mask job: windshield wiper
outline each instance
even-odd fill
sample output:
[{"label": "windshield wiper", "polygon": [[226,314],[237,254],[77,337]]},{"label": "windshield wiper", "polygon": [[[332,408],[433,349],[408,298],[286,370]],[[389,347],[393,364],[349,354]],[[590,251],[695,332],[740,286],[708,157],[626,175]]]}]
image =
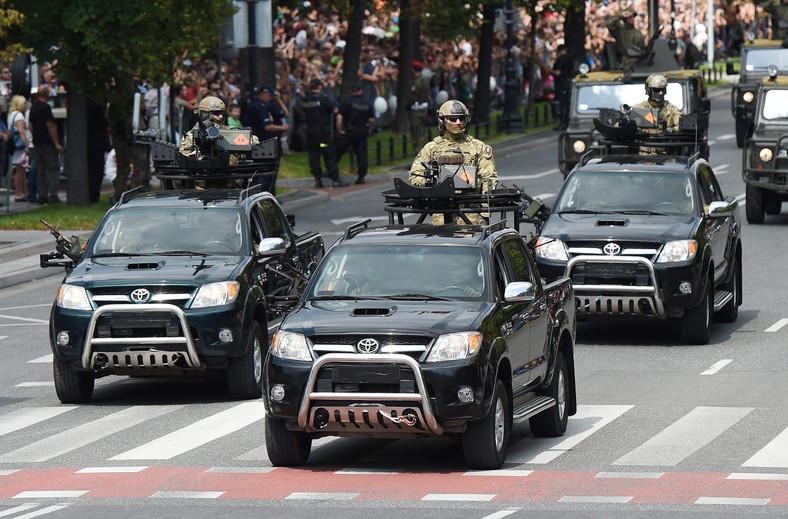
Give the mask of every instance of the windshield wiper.
[{"label": "windshield wiper", "polygon": [[406,293],[402,294],[395,294],[386,297],[390,299],[401,300],[420,300],[443,301],[451,301],[451,299],[444,297],[430,295],[417,293]]},{"label": "windshield wiper", "polygon": [[656,212],[648,210],[621,210],[619,211],[611,211],[611,213],[619,214],[632,215],[654,215],[663,216],[666,214],[661,212]]},{"label": "windshield wiper", "polygon": [[378,296],[346,295],[341,295],[321,294],[309,298],[309,300],[379,300],[386,298]]},{"label": "windshield wiper", "polygon": [[566,210],[558,211],[558,214],[604,214],[612,211],[602,211],[583,209],[572,209],[570,210]]},{"label": "windshield wiper", "polygon": [[163,255],[170,255],[191,256],[208,256],[208,254],[200,252],[191,251],[185,250],[172,250],[170,251],[164,251],[157,253]]},{"label": "windshield wiper", "polygon": [[107,253],[95,254],[89,257],[92,258],[96,258],[119,257],[147,256],[154,256],[159,254],[157,253],[143,253],[139,252],[135,253],[129,252],[114,252],[112,253]]}]

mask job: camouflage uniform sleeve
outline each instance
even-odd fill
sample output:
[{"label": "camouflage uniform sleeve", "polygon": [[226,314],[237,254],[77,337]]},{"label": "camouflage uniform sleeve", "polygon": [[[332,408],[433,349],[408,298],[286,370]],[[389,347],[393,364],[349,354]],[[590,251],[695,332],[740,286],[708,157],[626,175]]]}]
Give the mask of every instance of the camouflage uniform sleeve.
[{"label": "camouflage uniform sleeve", "polygon": [[664,117],[668,128],[672,128],[675,132],[679,130],[682,115],[681,111],[674,105],[669,103],[665,105],[664,113]]},{"label": "camouflage uniform sleeve", "polygon": [[490,187],[493,189],[497,186],[498,180],[498,176],[491,146],[487,145],[480,140],[474,139],[474,144],[479,151],[478,170],[478,180],[482,193],[486,193]]},{"label": "camouflage uniform sleeve", "polygon": [[191,130],[185,133],[181,140],[179,147],[179,151],[182,155],[186,156],[190,156],[196,154],[196,150],[193,145],[193,131],[196,127],[196,124]]},{"label": "camouflage uniform sleeve", "polygon": [[425,165],[431,161],[432,155],[432,151],[435,147],[435,142],[431,141],[424,145],[418,154],[410,169],[409,179],[409,183],[414,186],[421,187],[426,185],[427,177],[427,168]]}]

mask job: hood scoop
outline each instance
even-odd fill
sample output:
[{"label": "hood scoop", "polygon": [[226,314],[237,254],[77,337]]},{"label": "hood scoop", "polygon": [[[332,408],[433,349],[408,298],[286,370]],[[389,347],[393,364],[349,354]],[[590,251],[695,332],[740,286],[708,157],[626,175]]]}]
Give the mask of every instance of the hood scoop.
[{"label": "hood scoop", "polygon": [[396,311],[397,307],[393,306],[394,307],[383,308],[379,307],[371,308],[356,308],[352,311],[351,316],[366,317],[383,317],[392,315]]},{"label": "hood scoop", "polygon": [[596,222],[596,226],[601,227],[623,227],[629,224],[629,219],[601,219]]},{"label": "hood scoop", "polygon": [[130,263],[126,266],[126,270],[134,271],[141,270],[158,270],[164,266],[164,261],[158,262],[136,263]]}]

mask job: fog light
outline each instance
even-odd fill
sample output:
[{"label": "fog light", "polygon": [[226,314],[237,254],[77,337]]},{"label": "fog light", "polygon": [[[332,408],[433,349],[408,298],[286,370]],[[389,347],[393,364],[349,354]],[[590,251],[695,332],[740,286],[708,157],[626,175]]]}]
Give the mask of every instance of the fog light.
[{"label": "fog light", "polygon": [[468,386],[461,386],[457,392],[457,396],[460,402],[469,403],[473,401],[474,397],[473,390]]},{"label": "fog light", "polygon": [[69,333],[65,331],[62,331],[58,333],[56,337],[56,341],[59,346],[66,346],[70,343],[70,338]]},{"label": "fog light", "polygon": [[680,283],[679,287],[679,291],[683,294],[691,294],[692,292],[692,286],[690,282],[685,281]]},{"label": "fog light", "polygon": [[221,329],[219,332],[219,338],[221,342],[225,343],[229,343],[233,341],[233,335],[231,330],[229,329]]},{"label": "fog light", "polygon": [[586,148],[586,144],[583,140],[578,140],[573,143],[573,148],[576,153],[582,153]]},{"label": "fog light", "polygon": [[270,392],[270,396],[271,400],[278,402],[284,401],[285,393],[285,389],[283,385],[279,384],[276,384],[271,387]]}]

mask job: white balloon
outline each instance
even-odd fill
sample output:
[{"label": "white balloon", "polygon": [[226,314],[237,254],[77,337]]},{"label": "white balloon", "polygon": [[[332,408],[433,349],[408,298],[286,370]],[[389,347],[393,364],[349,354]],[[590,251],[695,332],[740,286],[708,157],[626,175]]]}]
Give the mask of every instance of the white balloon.
[{"label": "white balloon", "polygon": [[392,111],[396,111],[397,107],[397,99],[396,95],[392,95],[389,97],[388,104],[388,108]]},{"label": "white balloon", "polygon": [[437,94],[435,99],[437,104],[441,105],[447,101],[448,101],[449,97],[448,92],[444,91],[446,90],[442,90],[437,93]]},{"label": "white balloon", "polygon": [[380,114],[385,113],[388,109],[388,103],[384,98],[379,96],[374,100],[373,105],[375,110]]},{"label": "white balloon", "polygon": [[422,76],[423,76],[428,79],[430,79],[432,76],[433,75],[431,70],[426,68],[423,68],[421,72]]},{"label": "white balloon", "polygon": [[490,90],[494,92],[497,86],[497,82],[494,76],[490,76]]}]

